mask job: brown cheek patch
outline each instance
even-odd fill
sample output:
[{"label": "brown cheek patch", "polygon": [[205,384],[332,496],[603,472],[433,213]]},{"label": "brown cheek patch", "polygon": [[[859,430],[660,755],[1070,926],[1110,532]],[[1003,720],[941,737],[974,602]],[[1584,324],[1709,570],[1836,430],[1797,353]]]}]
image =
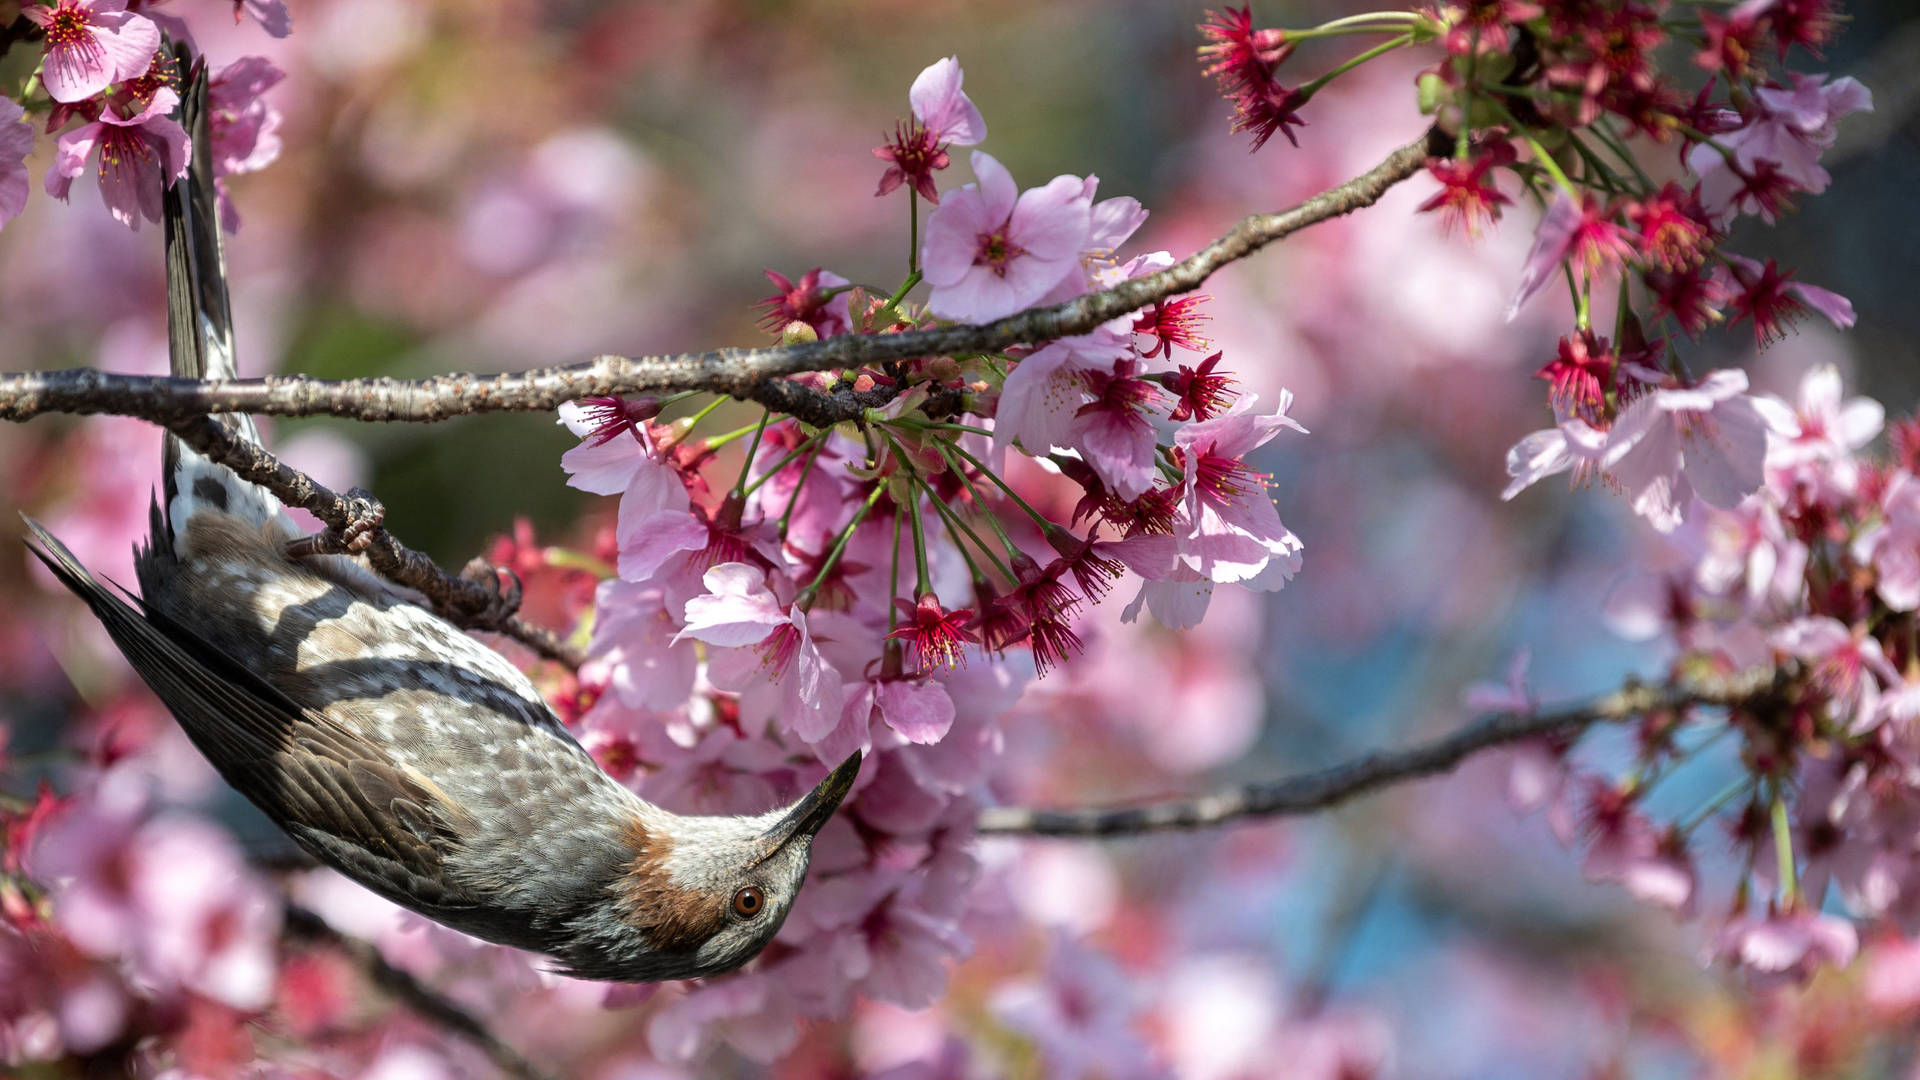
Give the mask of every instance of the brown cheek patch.
[{"label": "brown cheek patch", "polygon": [[726,925],[726,898],[675,884],[666,863],[672,849],[671,837],[650,833],[636,820],[625,829],[625,837],[635,856],[626,873],[614,885],[616,893],[623,902],[626,920],[644,933],[650,945],[660,951],[673,953],[694,952]]}]

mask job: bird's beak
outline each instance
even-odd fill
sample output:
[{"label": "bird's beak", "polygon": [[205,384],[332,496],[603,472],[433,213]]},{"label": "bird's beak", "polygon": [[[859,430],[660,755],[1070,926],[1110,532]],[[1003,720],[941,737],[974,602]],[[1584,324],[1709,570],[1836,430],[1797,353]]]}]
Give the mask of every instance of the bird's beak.
[{"label": "bird's beak", "polygon": [[764,857],[769,856],[796,838],[804,836],[810,838],[824,827],[855,782],[862,763],[862,755],[856,752],[838,766],[762,835],[760,847]]}]

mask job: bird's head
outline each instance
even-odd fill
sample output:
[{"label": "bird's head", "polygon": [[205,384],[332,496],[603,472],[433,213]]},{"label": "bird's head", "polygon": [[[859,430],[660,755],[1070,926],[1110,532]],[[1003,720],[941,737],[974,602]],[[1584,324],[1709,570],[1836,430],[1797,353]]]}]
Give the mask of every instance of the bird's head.
[{"label": "bird's head", "polygon": [[632,823],[625,839],[634,856],[611,885],[612,900],[589,931],[571,965],[571,974],[590,978],[642,981],[710,976],[734,970],[758,954],[779,930],[808,872],[812,841],[854,785],[862,759],[855,753],[794,804],[754,816],[681,816],[664,814]]}]

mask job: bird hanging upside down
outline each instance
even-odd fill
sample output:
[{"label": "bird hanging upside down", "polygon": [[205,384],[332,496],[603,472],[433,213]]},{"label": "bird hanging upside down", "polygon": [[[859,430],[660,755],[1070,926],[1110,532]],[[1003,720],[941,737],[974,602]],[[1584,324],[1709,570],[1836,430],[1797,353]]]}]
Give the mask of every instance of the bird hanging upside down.
[{"label": "bird hanging upside down", "polygon": [[[268,814],[303,850],[395,903],[482,939],[547,954],[566,975],[638,982],[730,972],[757,955],[778,931],[808,871],[811,843],[855,782],[861,759],[851,756],[797,803],[756,816],[680,816],[651,805],[608,776],[563,727],[531,682],[509,662],[432,613],[396,595],[357,561],[337,554],[298,558],[300,537],[277,498],[168,435],[163,466],[164,504],[153,508],[151,536],[136,558],[140,597],[109,590],[38,524],[28,521],[33,551],[100,617],[117,646],[226,780]],[[191,168],[164,197],[172,372],[192,378],[234,378],[228,299],[211,183],[204,65],[197,65],[182,107],[193,150]],[[244,439],[259,440],[250,419],[230,415],[221,420]]]}]

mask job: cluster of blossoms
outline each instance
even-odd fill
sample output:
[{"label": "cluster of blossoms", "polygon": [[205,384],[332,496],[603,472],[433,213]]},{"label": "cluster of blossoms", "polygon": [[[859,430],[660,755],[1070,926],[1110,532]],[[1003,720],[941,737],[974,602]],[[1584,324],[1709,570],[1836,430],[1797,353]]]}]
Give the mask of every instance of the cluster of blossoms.
[{"label": "cluster of blossoms", "polygon": [[[657,1060],[690,1063],[718,1039],[757,1061],[783,1056],[805,1036],[796,1019],[857,1016],[877,1001],[921,1009],[941,997],[950,960],[996,944],[972,888],[995,853],[975,845],[974,817],[1018,769],[1016,702],[1061,725],[1094,607],[1124,582],[1121,618],[1195,628],[1222,583],[1275,591],[1300,569],[1302,543],[1283,525],[1249,456],[1297,423],[1235,384],[1202,334],[1206,296],[1172,296],[1084,335],[996,353],[930,357],[802,377],[807,388],[878,403],[827,429],[768,413],[714,433],[720,399],[590,399],[562,410],[579,443],[562,460],[574,488],[619,499],[613,529],[587,552],[542,547],[523,529],[492,553],[528,581],[542,621],[581,621],[590,659],[577,673],[544,672],[556,710],[609,773],[678,811],[751,814],[792,796],[852,751],[868,754],[859,786],[817,841],[809,884],[775,942],[747,972],[650,996],[645,1035]],[[1209,18],[1202,55],[1257,147],[1306,124],[1300,112],[1328,81],[1391,50],[1435,43],[1446,55],[1419,83],[1423,102],[1458,141],[1427,170],[1442,188],[1424,207],[1475,233],[1524,191],[1544,213],[1513,307],[1566,278],[1577,323],[1542,371],[1557,424],[1514,448],[1512,493],[1555,471],[1604,480],[1680,546],[1679,568],[1615,605],[1624,625],[1674,638],[1686,681],[1782,671],[1774,696],[1723,713],[1699,708],[1643,718],[1634,769],[1618,777],[1577,761],[1566,744],[1529,749],[1514,774],[1515,796],[1588,851],[1588,873],[1678,910],[1697,906],[1706,833],[1725,826],[1740,864],[1722,950],[1758,970],[1801,972],[1854,951],[1853,926],[1819,912],[1828,884],[1860,915],[1913,928],[1915,786],[1915,607],[1920,584],[1920,426],[1901,426],[1891,464],[1859,456],[1882,424],[1878,406],[1844,399],[1830,372],[1811,378],[1796,405],[1750,394],[1743,371],[1689,376],[1674,346],[1716,322],[1750,320],[1764,345],[1808,310],[1850,323],[1845,300],[1719,248],[1735,215],[1776,216],[1788,195],[1825,188],[1818,160],[1840,115],[1867,103],[1852,80],[1767,82],[1763,53],[1821,44],[1833,22],[1822,0],[1750,0],[1736,6],[1496,1],[1348,17],[1305,31],[1259,29],[1249,8]],[[164,1031],[182,1062],[216,1030],[228,1055],[271,978],[299,1036],[326,1030],[344,1012],[338,975],[265,952],[278,918],[230,846],[118,796],[109,772],[60,814],[50,798],[9,812],[7,852],[45,851],[1,880],[0,987],[17,971],[60,975],[0,995],[0,1061],[88,1054],[143,1031]],[[914,230],[905,281],[876,289],[818,267],[794,278],[770,270],[764,326],[783,343],[991,320],[1171,266],[1167,252],[1121,256],[1147,211],[1072,175],[1026,190],[987,152],[971,154],[972,183],[941,190],[953,147],[979,147],[988,133],[952,59],[922,71],[886,144],[877,195],[907,198]],[[1304,1073],[1361,1077],[1384,1071],[1385,1039],[1370,1026],[1293,1033],[1269,1000],[1264,1041],[1227,1054],[1216,1018],[1256,997],[1245,974],[1194,963],[1153,1014],[1116,963],[1061,932],[1043,972],[990,995],[993,1020],[1030,1042],[1053,1075],[1155,1075],[1140,1029],[1156,1025],[1250,1073],[1285,1048]],[[20,100],[53,99],[51,131],[77,115],[47,184],[61,196],[97,145],[107,205],[128,225],[157,217],[159,191],[188,149],[171,112],[178,85],[153,28],[182,34],[149,6],[65,0],[29,16],[47,28],[44,74]],[[277,152],[277,117],[258,98],[279,73],[250,57],[215,76],[214,157],[223,175],[260,167]],[[1251,744],[1260,710],[1224,706],[1215,684],[1192,689],[1191,724],[1139,734],[1197,771]],[[1741,751],[1736,782],[1680,820],[1661,820],[1646,797],[1724,731]],[[1386,40],[1297,88],[1278,81],[1298,42],[1379,33]],[[0,224],[25,200],[31,131],[0,98]],[[187,881],[185,915],[161,917],[151,848],[205,864],[231,888]],[[1682,95],[1656,71],[1652,50],[1676,38],[1695,43],[1705,89]],[[488,947],[489,979],[604,1000]],[[1025,852],[1009,874],[1066,883],[1076,904],[1101,880]],[[368,929],[388,955],[470,947],[414,921],[407,936]],[[969,1052],[953,1041],[898,1076],[968,1075]],[[1676,144],[1670,180],[1647,176],[1632,139]],[[1619,301],[1610,340],[1595,334],[1589,312],[1609,289]],[[1522,674],[1484,706],[1531,709]],[[284,8],[252,0],[243,9],[284,34]],[[1196,885],[1194,922],[1217,919],[1219,897]],[[1203,735],[1238,711],[1235,731]]]},{"label": "cluster of blossoms", "polygon": [[[125,1054],[151,1072],[165,1049],[179,1064],[201,1075],[217,1075],[253,1057],[241,1019],[267,1005],[276,991],[281,907],[274,889],[247,865],[229,833],[208,820],[152,811],[148,778],[138,767],[107,768],[84,797],[60,800],[43,788],[36,802],[16,813],[0,811],[7,833],[5,865],[0,867],[0,903],[6,922],[0,944],[0,1061],[34,1061],[73,1055],[108,1063]],[[53,883],[44,893],[35,882]]]},{"label": "cluster of blossoms", "polygon": [[[164,0],[136,1],[137,12],[124,0],[54,0],[25,4],[20,13],[33,30],[17,39],[5,37],[0,53],[38,43],[43,51],[34,75],[10,97],[0,93],[0,228],[23,211],[31,185],[26,158],[34,148],[33,126],[26,117],[45,112],[44,132],[59,132],[54,161],[44,176],[45,193],[66,202],[74,181],[94,163],[102,199],[113,218],[137,230],[140,220],[160,221],[163,190],[187,170],[192,142],[176,117],[184,73],[162,37],[190,45],[194,37],[183,19],[155,10]],[[261,170],[280,155],[279,116],[260,96],[284,77],[279,69],[261,57],[249,55],[213,71],[209,80],[209,137],[223,223],[230,231],[239,229],[239,218],[225,192],[224,177]],[[276,37],[285,36],[291,25],[283,0],[250,0],[235,4],[236,18],[244,11]]]},{"label": "cluster of blossoms", "polygon": [[[1126,616],[1145,610],[1172,627],[1199,623],[1216,583],[1278,590],[1300,567],[1301,543],[1283,524],[1247,455],[1297,423],[1237,390],[1196,332],[1202,298],[1180,298],[1082,335],[998,354],[932,357],[804,378],[817,390],[845,386],[886,400],[854,421],[823,429],[769,415],[730,432],[700,437],[711,406],[674,423],[661,418],[678,400],[589,400],[562,412],[581,444],[562,459],[575,487],[619,498],[613,573],[598,587],[590,660],[571,689],[583,743],[646,797],[686,811],[753,812],[856,750],[869,753],[860,785],[817,844],[812,879],[778,941],[752,973],[695,991],[660,1012],[656,1049],[695,1048],[683,1029],[716,1027],[765,1055],[792,1042],[791,1016],[841,1014],[854,993],[916,1007],[932,1002],[943,985],[944,960],[967,949],[958,925],[975,867],[970,827],[1001,744],[996,723],[1031,677],[1072,661],[1083,645],[1079,617],[1130,572],[1138,583]],[[1148,215],[1133,198],[1097,198],[1098,180],[1065,175],[1026,191],[986,152],[972,154],[975,182],[941,192],[935,181],[952,145],[984,140],[987,125],[962,90],[960,65],[948,58],[923,71],[910,92],[913,115],[876,154],[889,163],[879,189],[934,203],[903,285],[886,297],[819,268],[794,279],[773,272],[766,325],[786,342],[990,319],[1077,296],[1171,264],[1169,254],[1116,255]],[[738,473],[709,479],[721,450],[747,444]],[[922,279],[932,287],[924,311],[904,298]]]},{"label": "cluster of blossoms", "polygon": [[[1702,505],[1666,538],[1668,558],[1618,587],[1606,606],[1610,623],[1629,639],[1663,641],[1673,648],[1672,675],[1678,683],[1757,687],[1759,692],[1729,708],[1691,708],[1645,716],[1637,723],[1632,768],[1618,777],[1575,763],[1564,744],[1536,747],[1519,756],[1510,793],[1521,807],[1543,806],[1559,839],[1584,846],[1588,877],[1621,883],[1640,898],[1688,914],[1700,904],[1703,855],[1734,864],[1729,902],[1710,902],[1722,921],[1717,951],[1758,973],[1806,975],[1821,964],[1847,964],[1858,945],[1854,923],[1822,909],[1830,894],[1861,920],[1912,934],[1920,922],[1920,650],[1920,417],[1893,425],[1891,461],[1863,456],[1883,427],[1883,408],[1868,398],[1845,398],[1837,371],[1825,366],[1806,374],[1794,403],[1765,395],[1753,399],[1764,424],[1764,481],[1759,490],[1725,509]],[[1723,735],[1733,735],[1732,781],[1680,819],[1658,820],[1646,801],[1664,781],[1689,791],[1702,766],[1727,766]],[[1529,700],[1519,671],[1498,706],[1526,710]]]},{"label": "cluster of blossoms", "polygon": [[[1783,64],[1795,46],[1816,56],[1837,27],[1830,0],[1750,0],[1723,11],[1719,4],[1503,2],[1438,3],[1426,11],[1359,14],[1307,30],[1256,29],[1249,9],[1229,10],[1206,23],[1202,59],[1236,108],[1236,129],[1253,130],[1256,149],[1273,133],[1305,122],[1297,112],[1326,80],[1386,52],[1438,40],[1445,56],[1420,76],[1421,105],[1455,140],[1455,153],[1427,165],[1441,189],[1421,207],[1472,235],[1499,219],[1517,190],[1542,206],[1542,220],[1511,302],[1509,315],[1562,279],[1571,293],[1575,324],[1540,370],[1557,424],[1518,443],[1511,454],[1509,496],[1547,475],[1571,471],[1578,483],[1601,477],[1659,529],[1675,528],[1696,494],[1708,505],[1729,508],[1759,487],[1764,440],[1743,372],[1722,370],[1695,377],[1682,361],[1677,344],[1715,325],[1748,323],[1763,348],[1810,313],[1850,327],[1855,315],[1844,297],[1794,279],[1792,270],[1727,251],[1723,242],[1738,216],[1755,214],[1771,224],[1797,195],[1822,193],[1831,179],[1818,162],[1845,114],[1872,108],[1868,92],[1853,79],[1768,70],[1768,51]],[[1299,88],[1282,86],[1277,71],[1302,41],[1350,35],[1385,36],[1386,41]],[[1656,62],[1662,49],[1690,48],[1701,86],[1691,94]],[[1676,148],[1672,166],[1643,161],[1632,146],[1637,139]],[[1614,301],[1611,331],[1596,329],[1591,311],[1610,294]]]}]

